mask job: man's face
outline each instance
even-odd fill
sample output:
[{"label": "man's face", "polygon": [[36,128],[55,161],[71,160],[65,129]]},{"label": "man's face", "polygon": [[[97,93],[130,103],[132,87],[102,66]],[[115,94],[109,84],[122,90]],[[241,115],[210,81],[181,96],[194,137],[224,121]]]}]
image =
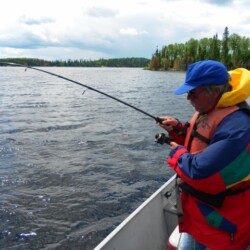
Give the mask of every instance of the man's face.
[{"label": "man's face", "polygon": [[187,97],[191,104],[195,109],[197,111],[200,113],[206,113],[212,110],[216,105],[219,99],[219,95],[218,91],[216,91],[212,93],[208,93],[204,87],[205,86],[200,86],[188,92]]}]

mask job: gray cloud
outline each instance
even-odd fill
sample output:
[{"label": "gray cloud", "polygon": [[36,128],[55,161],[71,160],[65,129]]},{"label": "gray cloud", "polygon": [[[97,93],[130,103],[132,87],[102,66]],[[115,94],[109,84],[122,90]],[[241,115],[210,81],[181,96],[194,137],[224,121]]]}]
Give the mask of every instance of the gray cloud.
[{"label": "gray cloud", "polygon": [[29,48],[30,49],[35,49],[50,46],[58,46],[58,42],[54,42],[49,39],[43,39],[39,36],[30,32],[25,32],[18,34],[14,34],[8,35],[4,37],[0,37],[0,47],[5,47],[14,48],[25,49]]},{"label": "gray cloud", "polygon": [[108,8],[98,7],[92,7],[90,8],[86,11],[87,15],[88,15],[92,17],[102,17],[107,18],[116,16],[118,13],[118,11],[114,11],[114,10]]},{"label": "gray cloud", "polygon": [[[234,3],[235,0],[198,0],[199,2],[204,3],[204,2],[214,5],[223,6],[227,6]],[[161,0],[167,2],[169,3],[170,2],[181,2],[184,0]]]},{"label": "gray cloud", "polygon": [[22,23],[29,25],[39,25],[48,23],[52,23],[56,21],[55,20],[51,18],[47,17],[32,18],[32,17],[23,16],[19,18],[19,21]]},{"label": "gray cloud", "polygon": [[[76,6],[70,11],[68,5],[64,6],[62,1],[61,11],[49,13],[46,8],[32,12],[20,11],[20,15],[17,15],[16,19],[10,17],[6,14],[4,21],[0,25],[0,50],[1,56],[17,55],[13,53],[19,53],[20,56],[34,56],[38,55],[45,58],[51,57],[55,58],[107,58],[140,56],[150,58],[155,51],[157,45],[160,48],[165,45],[173,43],[183,43],[187,41],[191,38],[198,39],[205,37],[211,37],[217,33],[221,39],[225,26],[228,26],[230,34],[236,33],[242,36],[248,36],[249,32],[249,17],[246,6],[248,6],[246,1],[226,0],[219,1],[211,0],[195,0],[191,1],[177,0],[159,0],[155,6],[150,0],[142,0],[126,3],[121,7],[117,4],[109,5],[109,1],[101,0],[102,6],[95,6],[89,2],[86,5],[80,4]],[[9,11],[0,8],[1,18]],[[192,11],[186,11],[187,6],[191,6]],[[222,7],[225,17],[221,18]],[[235,18],[231,21],[233,14]],[[198,11],[194,8],[198,7]]]},{"label": "gray cloud", "polygon": [[229,5],[233,3],[235,1],[233,0],[204,0],[200,2],[206,2],[211,4],[220,6]]},{"label": "gray cloud", "polygon": [[53,34],[48,34],[44,33],[40,35],[35,34],[27,31],[19,34],[11,34],[4,37],[0,37],[0,47],[4,47],[20,49],[28,49],[55,48],[72,48],[84,50],[89,50],[107,53],[112,53],[117,46],[115,45],[116,41],[110,37],[106,35],[95,34],[90,37],[76,37],[69,35],[53,36]]}]

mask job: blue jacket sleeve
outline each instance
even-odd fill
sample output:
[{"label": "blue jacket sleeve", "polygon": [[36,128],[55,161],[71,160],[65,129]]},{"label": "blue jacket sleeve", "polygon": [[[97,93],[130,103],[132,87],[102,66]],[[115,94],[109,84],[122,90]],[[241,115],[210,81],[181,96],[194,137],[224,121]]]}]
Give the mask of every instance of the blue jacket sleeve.
[{"label": "blue jacket sleeve", "polygon": [[190,153],[186,153],[180,156],[178,160],[178,165],[182,172],[192,179],[199,179],[206,178],[223,169],[235,159],[247,146],[250,141],[250,116],[242,110],[240,110],[233,113],[228,116],[220,123],[215,132],[208,147],[200,153],[193,155]]}]

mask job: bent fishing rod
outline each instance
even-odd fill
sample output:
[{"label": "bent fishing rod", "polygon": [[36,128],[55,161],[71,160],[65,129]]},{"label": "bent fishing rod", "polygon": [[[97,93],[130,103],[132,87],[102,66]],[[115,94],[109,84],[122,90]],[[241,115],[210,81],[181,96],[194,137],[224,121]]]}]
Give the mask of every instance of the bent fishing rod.
[{"label": "bent fishing rod", "polygon": [[111,95],[92,87],[87,85],[63,76],[58,74],[53,73],[49,71],[44,70],[39,68],[34,67],[16,63],[6,62],[0,62],[0,64],[4,64],[5,65],[22,67],[31,69],[35,70],[51,75],[65,80],[76,84],[81,86],[98,93],[114,100],[132,108],[132,109],[136,110],[141,113],[142,113],[147,116],[152,118],[158,123],[162,123],[162,119],[158,117],[156,117],[146,112],[141,109],[134,106],[126,102]]}]

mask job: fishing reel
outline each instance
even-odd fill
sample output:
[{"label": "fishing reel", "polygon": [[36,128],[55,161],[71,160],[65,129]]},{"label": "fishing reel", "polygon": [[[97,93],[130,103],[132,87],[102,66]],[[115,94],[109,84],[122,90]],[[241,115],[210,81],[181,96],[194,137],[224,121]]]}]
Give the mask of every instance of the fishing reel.
[{"label": "fishing reel", "polygon": [[161,144],[165,144],[163,143],[170,144],[170,139],[166,134],[162,133],[159,133],[155,135],[155,142]]}]

